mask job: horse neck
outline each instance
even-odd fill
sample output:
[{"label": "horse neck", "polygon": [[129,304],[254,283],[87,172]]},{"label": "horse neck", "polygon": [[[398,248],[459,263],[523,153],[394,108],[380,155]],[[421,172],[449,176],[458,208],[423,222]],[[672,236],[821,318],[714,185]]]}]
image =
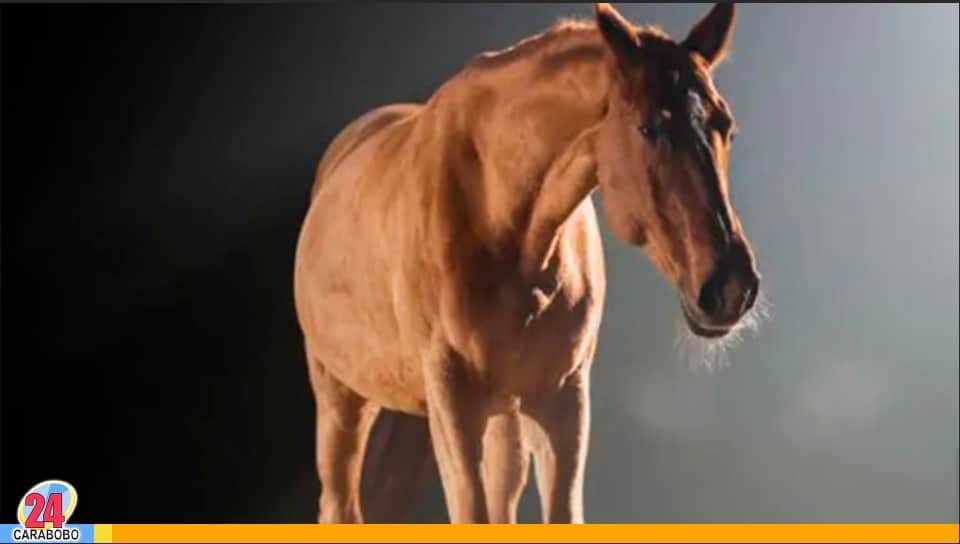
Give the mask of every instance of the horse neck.
[{"label": "horse neck", "polygon": [[[431,101],[433,109],[446,110],[446,119],[453,127],[457,161],[451,162],[455,172],[454,190],[471,225],[470,231],[492,250],[524,250],[524,240],[531,231],[551,230],[587,198],[595,185],[595,176],[586,180],[551,180],[550,172],[571,155],[573,146],[600,121],[605,113],[610,79],[604,56],[606,52],[596,29],[580,29],[553,36],[534,53],[508,52],[480,59],[446,84]],[[501,55],[515,58],[499,59]]]}]

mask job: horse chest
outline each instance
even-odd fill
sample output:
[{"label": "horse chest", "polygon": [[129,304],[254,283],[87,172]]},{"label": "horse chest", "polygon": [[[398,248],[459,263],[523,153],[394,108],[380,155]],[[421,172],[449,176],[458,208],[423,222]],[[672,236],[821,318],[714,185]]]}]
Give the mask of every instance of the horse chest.
[{"label": "horse chest", "polygon": [[475,292],[463,312],[456,341],[466,353],[482,379],[493,392],[522,396],[542,391],[546,387],[559,383],[582,363],[596,336],[602,304],[595,285],[581,275],[569,274],[562,280],[533,285],[508,281],[488,286],[483,292]]}]

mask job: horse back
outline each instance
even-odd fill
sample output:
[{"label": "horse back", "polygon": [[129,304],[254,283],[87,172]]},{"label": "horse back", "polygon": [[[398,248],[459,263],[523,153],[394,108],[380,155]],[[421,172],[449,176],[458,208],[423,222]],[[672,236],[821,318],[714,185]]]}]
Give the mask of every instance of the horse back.
[{"label": "horse back", "polygon": [[349,154],[372,136],[392,124],[416,114],[424,107],[420,104],[410,103],[398,103],[379,107],[364,114],[343,128],[326,149],[317,166],[311,193],[311,199],[315,196],[323,181],[340,163]]}]

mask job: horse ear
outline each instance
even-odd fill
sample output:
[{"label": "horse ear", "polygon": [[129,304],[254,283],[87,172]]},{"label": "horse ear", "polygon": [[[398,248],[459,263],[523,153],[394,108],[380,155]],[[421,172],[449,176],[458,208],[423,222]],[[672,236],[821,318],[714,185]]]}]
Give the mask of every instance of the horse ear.
[{"label": "horse ear", "polygon": [[727,55],[731,46],[736,12],[735,3],[717,3],[705,17],[695,25],[687,37],[683,42],[683,46],[689,50],[698,53],[706,62],[709,68],[712,69],[722,62]]},{"label": "horse ear", "polygon": [[631,58],[639,46],[636,30],[615,8],[608,3],[595,3],[595,17],[598,28],[605,41],[615,54],[618,60],[628,65]]}]

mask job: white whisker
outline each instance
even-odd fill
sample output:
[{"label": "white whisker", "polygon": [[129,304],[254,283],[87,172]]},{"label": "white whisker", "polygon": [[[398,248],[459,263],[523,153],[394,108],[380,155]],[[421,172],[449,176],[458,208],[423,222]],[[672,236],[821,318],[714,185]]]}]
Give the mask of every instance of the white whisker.
[{"label": "white whisker", "polygon": [[680,361],[684,361],[691,370],[712,372],[721,370],[730,366],[731,362],[730,351],[740,344],[748,333],[752,335],[757,334],[763,321],[771,319],[772,313],[772,305],[765,293],[761,290],[758,294],[754,305],[727,334],[719,338],[706,338],[695,335],[689,328],[682,318],[678,321],[678,332],[673,348],[674,354]]}]

